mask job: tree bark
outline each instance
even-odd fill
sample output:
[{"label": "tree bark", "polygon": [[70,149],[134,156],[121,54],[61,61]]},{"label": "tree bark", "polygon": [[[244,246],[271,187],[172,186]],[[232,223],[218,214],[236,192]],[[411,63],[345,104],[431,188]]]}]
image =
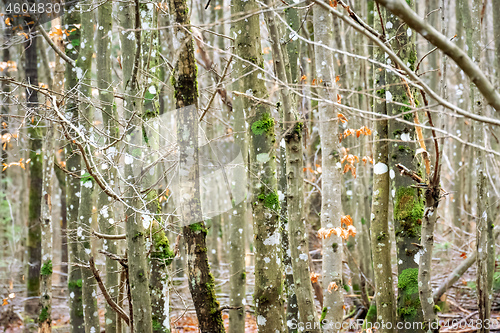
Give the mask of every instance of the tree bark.
[{"label": "tree bark", "polygon": [[[276,74],[281,86],[280,92],[283,104],[284,120],[283,132],[285,144],[286,170],[287,187],[286,188],[289,247],[291,251],[291,256],[294,284],[301,324],[306,328],[305,332],[319,332],[320,328],[314,300],[309,268],[309,256],[308,235],[304,217],[303,168],[303,153],[302,140],[303,124],[297,113],[297,108],[288,85],[287,71],[285,67],[285,62],[280,43],[280,35],[275,19],[275,14],[272,10],[265,13],[271,43],[273,59]],[[265,0],[267,7],[272,9],[273,4],[271,0]]]},{"label": "tree bark", "polygon": [[[114,105],[112,79],[111,72],[112,68],[111,59],[112,24],[112,2],[105,2],[98,7],[97,16],[98,30],[97,28],[96,62],[97,86],[99,90],[99,97],[103,123],[104,135],[102,141],[102,145],[106,146],[115,140],[118,140],[120,135],[119,131],[118,114]],[[115,221],[115,206],[110,197],[102,190],[98,197],[98,224],[100,232],[110,235],[113,235],[117,233]],[[118,292],[119,274],[117,261],[106,256],[105,261],[105,286],[112,300],[117,302]],[[102,161],[102,166],[106,168],[102,170],[103,180],[111,186],[116,183],[116,174],[113,151],[117,148],[113,146],[112,148],[102,152],[103,155],[109,156],[109,160]],[[117,321],[121,319],[108,303],[106,303],[105,324],[105,331],[111,333],[122,333],[117,331]],[[103,250],[117,254],[118,248],[117,240],[113,240],[103,239]]]},{"label": "tree bark", "polygon": [[[90,97],[91,71],[92,55],[94,52],[94,14],[89,9],[91,5],[90,1],[85,1],[80,3],[81,16],[81,31],[79,56],[77,60],[75,70],[79,85],[78,84],[79,97],[84,99]],[[94,197],[95,183],[88,170],[82,173],[80,192],[74,194],[80,197],[80,201],[78,213],[79,224],[77,231],[77,235],[79,243],[79,259],[84,262],[88,262],[91,252],[90,231],[92,227],[93,209],[95,202]],[[92,272],[88,269],[82,269],[82,297],[84,313],[85,329],[85,333],[91,333],[100,331],[97,302],[97,292]],[[94,111],[92,106],[86,103],[79,103],[79,122],[81,127],[86,129],[84,132],[86,137],[90,137],[93,130]],[[93,154],[91,147],[86,147],[86,153]]]},{"label": "tree bark", "polygon": [[[315,48],[315,78],[318,82],[318,92],[321,99],[318,103],[322,160],[322,192],[321,215],[321,227],[326,228],[341,227],[341,209],[342,205],[341,198],[341,169],[336,165],[340,163],[340,147],[337,134],[338,129],[336,108],[329,101],[337,101],[336,77],[334,69],[334,60],[333,53],[325,48],[318,45]],[[343,242],[340,236],[333,235],[323,240],[323,258],[322,277],[324,301],[324,306],[321,318],[326,320],[328,325],[323,327],[324,332],[336,332],[335,326],[342,323],[344,306],[342,282],[342,268]],[[313,6],[314,41],[322,41],[322,44],[328,47],[333,47],[333,18],[327,9],[320,6]],[[329,290],[330,285],[337,285]]]},{"label": "tree bark", "polygon": [[187,249],[188,258],[187,262],[189,287],[196,310],[201,332],[225,332],[218,301],[215,295],[214,279],[210,271],[207,254],[206,240],[207,232],[202,214],[199,177],[198,142],[198,123],[197,110],[198,104],[197,73],[192,36],[182,27],[190,25],[190,13],[186,0],[170,0],[170,7],[174,25],[174,45],[178,45],[181,49],[172,77],[177,110],[177,139],[179,147],[179,179],[180,213],[183,226],[183,233]]},{"label": "tree bark", "polygon": [[[42,166],[43,156],[41,151],[42,147],[42,129],[38,126],[39,118],[37,115],[38,101],[38,96],[35,90],[27,89],[26,93],[27,99],[27,106],[35,120],[28,125],[28,132],[30,139],[30,171],[29,206],[27,244],[28,265],[27,276],[27,294],[28,300],[25,304],[25,310],[27,317],[31,319],[34,323],[38,322],[39,309],[38,298],[40,290],[41,246],[41,228],[40,224],[41,210],[42,179],[43,175]],[[25,74],[27,82],[34,86],[38,86],[37,53],[37,37],[32,37],[26,42],[25,57]],[[26,326],[31,326],[27,321]]]},{"label": "tree bark", "polygon": [[[415,150],[417,146],[414,142],[416,135],[414,126],[393,120],[389,124],[389,138],[399,142],[395,145],[391,145],[389,167],[392,184],[392,190],[394,218],[398,264],[398,293],[397,312],[398,320],[402,322],[423,322],[423,315],[418,290],[418,264],[421,254],[416,244],[420,243],[421,226],[424,212],[424,201],[420,190],[412,187],[414,181],[409,177],[401,175],[395,164],[399,163],[410,169],[418,172],[421,162],[420,157],[415,155]],[[386,31],[391,39],[392,49],[396,51],[403,62],[410,64],[410,69],[414,70],[417,58],[416,49],[416,35],[403,21],[387,11]],[[413,96],[409,96],[404,82],[392,72],[387,72],[386,77],[389,88],[379,92],[382,97],[386,99],[388,116],[400,116],[406,120],[414,120],[414,114],[401,114],[410,110],[417,102],[414,89],[410,92]],[[408,107],[394,104],[393,102],[407,104]],[[410,332],[403,328],[400,332]],[[415,6],[412,0],[410,5]],[[415,332],[412,327],[411,332]]]},{"label": "tree bark", "polygon": [[[375,139],[373,151],[373,161],[374,165],[371,225],[371,244],[375,287],[377,320],[381,323],[395,323],[395,296],[393,286],[391,258],[391,251],[392,245],[389,227],[389,195],[390,190],[389,157],[388,126],[388,121],[384,118],[380,118],[375,121]],[[381,115],[387,115],[387,107],[385,98],[386,78],[386,72],[378,67],[374,67],[374,89],[378,98],[374,99],[374,112]],[[385,62],[385,52],[375,47],[374,52],[375,59],[380,62]],[[383,326],[381,332],[388,333],[394,332],[393,327]],[[380,29],[380,20],[375,19],[375,29]],[[385,22],[385,16],[383,11],[382,16]]]},{"label": "tree bark", "polygon": [[[84,322],[82,292],[82,275],[81,268],[72,264],[80,263],[78,252],[78,235],[77,237],[78,225],[79,198],[77,195],[81,189],[81,184],[80,179],[66,173],[66,194],[68,227],[67,239],[69,251],[68,276],[69,305],[70,309],[70,324],[72,333],[84,333]],[[80,24],[80,11],[75,7],[63,16],[64,22],[68,27],[67,29],[71,31],[67,37],[69,43],[66,49],[66,55],[73,60],[77,60],[80,44],[76,41],[80,40],[81,35]],[[81,166],[81,157],[75,144],[68,142],[65,153],[67,157],[66,162],[66,169],[75,174],[79,174]],[[79,124],[79,113],[78,104],[70,96],[66,103],[65,116],[75,124]],[[78,80],[74,72],[74,68],[70,66],[66,66],[65,75],[65,91],[69,91],[73,89],[77,86]]]}]

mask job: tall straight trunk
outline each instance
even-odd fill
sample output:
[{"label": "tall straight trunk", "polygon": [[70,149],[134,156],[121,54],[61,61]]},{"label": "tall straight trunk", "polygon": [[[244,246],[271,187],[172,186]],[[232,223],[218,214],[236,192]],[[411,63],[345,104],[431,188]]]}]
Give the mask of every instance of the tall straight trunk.
[{"label": "tall straight trunk", "polygon": [[[78,244],[79,240],[77,235],[78,225],[79,198],[76,193],[80,193],[81,187],[80,179],[66,173],[66,197],[68,226],[67,239],[69,251],[68,274],[68,283],[70,315],[70,324],[72,333],[80,333],[84,332],[84,322],[82,292],[82,275],[81,268],[72,264],[80,263],[78,253]],[[81,34],[80,25],[80,13],[78,8],[76,6],[63,16],[65,25],[70,32],[66,39],[70,42],[66,49],[66,55],[75,61],[78,57],[80,46],[77,42],[80,38]],[[77,175],[80,173],[81,163],[81,158],[75,144],[68,142],[65,153],[67,157],[66,162],[66,167],[68,171]],[[78,106],[75,100],[69,98],[66,103],[65,116],[75,124],[79,124],[79,111]],[[65,91],[73,90],[77,85],[78,80],[74,72],[75,68],[66,65],[65,76]]]},{"label": "tall straight trunk", "polygon": [[[46,134],[44,138],[42,153],[44,157],[43,164],[43,175],[41,213],[41,237],[42,243],[41,256],[42,254],[41,281],[40,296],[41,311],[39,319],[39,332],[51,332],[52,328],[52,277],[53,241],[52,202],[52,195],[53,189],[52,182],[54,174],[55,134],[55,123],[48,121],[47,124]],[[52,86],[53,90],[60,93],[63,91],[64,71],[64,62],[57,54],[55,57],[55,68]],[[62,37],[55,35],[53,38],[54,43],[62,52],[64,49]],[[55,18],[54,24],[59,25],[61,19]],[[54,99],[51,103],[55,103]]]},{"label": "tall straight trunk", "polygon": [[198,104],[197,71],[194,53],[194,47],[192,37],[181,27],[190,25],[190,13],[186,0],[170,0],[170,7],[173,21],[177,24],[174,29],[174,44],[181,45],[181,50],[175,66],[172,79],[177,110],[177,139],[179,147],[179,180],[180,212],[188,258],[187,262],[189,287],[196,310],[201,332],[225,332],[222,317],[215,294],[215,288],[214,279],[210,272],[207,255],[206,238],[207,232],[202,215],[199,176],[200,178],[198,154],[198,123],[197,110]]},{"label": "tall straight trunk", "polygon": [[[475,168],[477,173],[476,188],[477,193],[476,206],[476,228],[477,266],[478,318],[483,324],[477,332],[486,333],[490,331],[489,326],[484,324],[490,321],[491,315],[491,301],[495,255],[495,248],[493,238],[493,231],[494,225],[488,223],[488,196],[487,198],[488,186],[485,163],[486,155],[482,149],[477,149],[475,157]],[[481,17],[482,1],[474,0],[472,3],[471,13],[472,27],[472,39],[474,42],[472,48],[472,57],[478,65],[481,61],[482,51],[483,46],[481,35]],[[480,93],[475,85],[471,83],[471,103],[475,114],[480,115],[485,115],[484,97]],[[481,147],[485,147],[485,127],[484,123],[474,122],[474,143]]]},{"label": "tall straight trunk", "polygon": [[[39,118],[36,114],[38,105],[38,96],[36,91],[27,88],[26,94],[27,98],[27,108],[33,113],[34,121],[28,124],[28,132],[30,139],[30,176],[29,199],[29,206],[27,244],[28,267],[27,278],[27,294],[28,300],[25,304],[25,310],[27,317],[37,323],[39,312],[39,303],[38,299],[40,288],[41,246],[41,229],[40,225],[41,209],[42,179],[42,164],[43,156],[41,152],[42,146],[42,129],[38,126]],[[30,37],[26,43],[25,56],[25,74],[27,82],[34,86],[38,86],[37,53],[37,37]]]},{"label": "tall straight trunk", "polygon": [[[424,206],[421,190],[413,187],[413,180],[407,176],[401,175],[395,165],[399,163],[410,169],[418,172],[420,168],[420,157],[415,155],[417,145],[413,142],[416,138],[414,126],[395,120],[389,122],[389,139],[398,141],[395,145],[391,145],[390,152],[390,171],[392,183],[393,208],[395,228],[398,265],[398,297],[397,310],[398,320],[402,322],[423,322],[423,316],[418,291],[418,270],[419,248],[414,244],[420,244],[420,237]],[[392,38],[392,47],[404,62],[410,64],[410,68],[414,69],[416,59],[416,45],[415,41],[416,33],[395,16],[387,12],[386,30],[390,38],[397,34],[397,38]],[[403,112],[408,112],[411,108],[393,104],[397,102],[410,105],[411,103],[403,81],[392,72],[387,72],[386,76],[389,87],[381,94],[387,99],[387,115],[392,116],[400,115],[405,120],[413,121],[414,114],[399,115]],[[415,332],[412,327],[411,331],[404,328],[400,332]],[[413,91],[413,97],[417,103],[415,92]],[[414,1],[410,1],[410,5],[414,7]]]},{"label": "tall straight trunk", "polygon": [[[254,235],[255,270],[255,283],[254,298],[256,310],[257,324],[260,330],[272,332],[283,332],[284,311],[283,306],[281,261],[279,246],[280,242],[279,217],[280,206],[277,188],[275,150],[274,146],[275,140],[275,122],[268,104],[258,103],[246,96],[242,103],[247,121],[247,128],[249,139],[249,173],[251,188],[251,198],[253,215]],[[245,75],[245,79],[241,83],[242,92],[260,99],[267,99],[268,94],[263,78],[263,74],[260,70],[263,66],[259,16],[253,15],[244,20],[241,31],[235,31],[239,37],[236,49],[236,54],[241,60],[239,71],[240,75]],[[243,1],[234,1],[232,5],[232,16],[238,16],[257,10],[258,6],[255,0]]]},{"label": "tall straight trunk", "polygon": [[[77,60],[75,69],[76,75],[79,80],[78,90],[82,100],[91,96],[90,92],[92,61],[92,56],[94,52],[94,12],[89,10],[91,5],[91,1],[85,1],[80,3],[81,15],[81,36],[79,41],[80,45],[79,55]],[[81,185],[80,192],[75,194],[80,196],[80,201],[78,213],[79,224],[77,231],[77,235],[79,242],[79,259],[87,263],[91,255],[90,231],[92,228],[93,206],[95,205],[94,194],[96,184],[90,175],[88,169],[86,172],[82,171]],[[96,295],[97,293],[95,281],[92,273],[89,269],[82,269],[82,297],[84,313],[85,329],[85,333],[98,332],[100,329]],[[79,122],[81,127],[85,129],[85,133],[86,137],[91,137],[93,130],[94,110],[92,105],[83,102],[79,104]],[[93,154],[93,150],[88,146],[85,153]]]},{"label": "tall straight trunk", "polygon": [[[134,170],[140,170],[140,166],[134,164],[139,163],[142,152],[129,143],[125,148],[127,156],[132,159],[131,163],[125,163],[125,176],[129,182],[126,186],[126,220],[125,227],[127,246],[130,293],[133,310],[132,326],[131,331],[135,333],[152,333],[152,312],[149,283],[146,241],[147,233],[144,224],[144,218],[141,222],[142,216],[137,213],[137,209],[141,207],[137,191],[140,185],[134,174]],[[129,51],[122,53],[123,79],[123,89],[126,95],[124,106],[125,110],[125,117],[130,125],[127,131],[131,142],[142,142],[142,126],[140,117],[143,107],[143,101],[139,87],[139,75],[141,71],[141,21],[139,0],[132,4],[124,5],[119,14],[122,29],[134,29],[134,31],[120,33],[121,49]]]},{"label": "tall straight trunk", "polygon": [[[288,332],[293,333],[298,331],[298,328],[290,324],[299,321],[299,310],[293,275],[292,259],[291,254],[289,238],[287,190],[286,160],[286,147],[280,144],[280,166],[281,170],[279,184],[279,188],[284,198],[282,202],[280,221],[282,232],[282,254],[285,277],[284,281],[286,293],[286,320]],[[281,46],[281,51],[284,56],[284,66],[290,69],[286,71],[287,77],[287,82],[297,85],[299,83],[300,73],[299,69],[300,41],[297,35],[299,33],[301,22],[299,18],[298,8],[294,7],[290,7],[285,10],[285,19],[288,26],[281,29],[283,35],[289,37],[286,44]],[[280,112],[280,129],[283,134],[286,129],[284,112]],[[298,99],[292,95],[292,103],[297,103]],[[288,1],[289,5],[292,2]]]},{"label": "tall straight trunk", "polygon": [[[157,180],[159,174],[158,167],[154,167],[144,178],[145,182],[140,186],[151,189],[143,197],[152,222],[151,230],[152,240],[152,246],[150,260],[150,281],[149,281],[152,312],[152,325],[154,333],[170,332],[168,277],[170,265],[173,259],[174,255],[170,248],[169,241],[162,227],[161,213],[161,207],[156,189],[152,188]],[[142,45],[141,50],[142,54],[143,70],[149,75],[146,79],[147,83],[144,88],[145,98],[142,113],[147,125],[143,126],[143,138],[147,138],[147,146],[152,152],[146,161],[146,165],[152,164],[158,160],[157,152],[160,146],[159,127],[159,85],[160,71],[159,62],[160,46],[159,33],[155,30],[158,26],[158,17],[157,8],[150,3],[140,5],[140,13],[143,27],[147,27],[142,34]]]},{"label": "tall straight trunk", "polygon": [[[338,129],[336,108],[329,101],[337,101],[337,92],[335,80],[334,61],[333,53],[325,48],[318,45],[315,48],[315,63],[316,81],[320,82],[317,89],[321,99],[318,103],[322,160],[322,187],[321,228],[334,228],[341,227],[341,184],[342,174],[337,165],[340,161],[339,143],[337,135]],[[343,242],[340,236],[333,235],[323,240],[323,255],[322,278],[324,298],[323,302],[322,319],[328,320],[328,326],[323,328],[325,332],[335,332],[335,325],[342,324],[344,300],[343,298],[342,277]],[[322,41],[322,44],[328,47],[333,47],[333,19],[329,11],[319,6],[313,6],[314,41]]]},{"label": "tall straight trunk", "polygon": [[44,157],[43,162],[43,175],[42,188],[41,209],[41,240],[42,244],[41,248],[42,264],[40,272],[40,312],[38,324],[39,328],[38,333],[48,333],[52,332],[52,262],[53,257],[52,203],[52,185],[54,157],[55,123],[47,121],[46,133],[45,133],[42,151]]},{"label": "tall straight trunk", "polygon": [[[250,222],[246,220],[247,216],[247,201],[243,200],[237,204],[229,218],[229,224],[228,228],[229,234],[230,290],[230,306],[241,308],[229,310],[229,332],[242,333],[245,331],[245,312],[244,301],[246,294],[245,248],[246,224]],[[242,97],[233,96],[232,104],[233,112],[233,124],[234,142],[240,149],[245,166],[235,170],[235,178],[240,182],[232,190],[242,192],[233,194],[240,198],[248,189],[247,165],[248,161],[248,139],[245,120],[246,111],[249,106],[248,101]],[[240,59],[236,57],[232,75],[235,82],[231,85],[231,89],[237,91],[246,91],[245,87],[249,87],[252,83],[250,77],[244,75],[248,70]],[[242,20],[237,20],[232,23],[231,32],[235,37],[235,45],[239,45],[246,42],[249,37],[245,28],[247,23]],[[242,56],[241,48],[235,48],[236,55]],[[236,14],[237,6],[232,6],[232,14]],[[220,1],[220,7],[223,1]]]},{"label": "tall straight trunk", "polygon": [[[305,330],[309,332],[319,332],[320,328],[314,300],[309,268],[309,256],[308,235],[304,215],[303,170],[303,153],[302,140],[303,122],[301,122],[297,113],[297,108],[288,85],[287,71],[285,67],[285,62],[280,43],[280,35],[275,19],[275,11],[267,11],[265,15],[272,47],[273,60],[277,77],[283,84],[280,90],[283,104],[284,117],[284,139],[285,143],[287,191],[286,190],[289,245],[291,252],[291,257],[295,290],[301,323],[310,329]],[[266,7],[273,8],[272,0],[265,0]]]},{"label": "tall straight trunk", "polygon": [[[373,151],[374,168],[371,222],[371,243],[376,299],[377,321],[385,323],[395,323],[395,298],[393,286],[391,258],[391,250],[392,246],[389,225],[389,197],[390,187],[389,160],[388,121],[384,118],[378,118],[375,122],[375,139]],[[385,99],[386,71],[377,66],[374,70],[374,89],[378,98],[374,100],[374,112],[382,116],[387,115],[387,107]],[[385,62],[385,53],[377,48],[373,50],[375,59],[380,62]],[[384,333],[394,333],[394,328],[385,326],[380,331]],[[380,29],[380,21],[375,19],[375,29]]]},{"label": "tall straight trunk", "polygon": [[[441,196],[440,180],[442,163],[436,158],[436,164],[428,186],[425,192],[425,200],[426,204],[423,221],[422,220],[421,239],[422,251],[419,263],[419,274],[418,279],[419,291],[419,295],[424,317],[426,330],[438,331],[438,326],[431,282],[431,274],[432,256],[434,241],[433,235],[438,216],[438,208]],[[441,79],[440,84],[442,97],[448,99],[446,78],[447,70],[447,58],[444,54],[441,63]],[[445,7],[445,1],[441,0],[441,23],[442,34],[446,36]],[[443,140],[438,141],[434,136],[435,132],[432,132],[437,147],[434,150],[435,156],[443,156]],[[440,112],[434,118],[443,131],[444,129],[444,118],[443,120]]]},{"label": "tall straight trunk", "polygon": [[[96,63],[97,85],[99,92],[99,97],[102,116],[104,133],[102,145],[106,146],[115,140],[119,139],[120,134],[117,120],[118,116],[116,109],[113,105],[113,91],[111,71],[112,70],[111,59],[112,24],[112,2],[105,2],[98,7],[97,16],[97,36],[96,55],[97,59]],[[108,196],[104,191],[100,191],[98,198],[98,224],[100,232],[105,234],[112,235],[116,234],[115,213],[115,206]],[[117,261],[106,256],[105,261],[105,286],[111,298],[116,302],[118,295],[119,274]],[[111,333],[122,333],[117,331],[117,320],[120,320],[116,313],[108,303],[106,303],[105,324],[105,331]],[[116,184],[116,172],[114,163],[108,161],[104,161],[102,166],[108,166],[102,171],[103,179],[108,184]],[[109,252],[117,254],[118,250],[117,240],[113,240],[103,239],[103,249]],[[111,153],[111,149],[102,152],[103,155],[107,155],[113,160],[115,155]],[[112,150],[116,150],[115,146]]]}]

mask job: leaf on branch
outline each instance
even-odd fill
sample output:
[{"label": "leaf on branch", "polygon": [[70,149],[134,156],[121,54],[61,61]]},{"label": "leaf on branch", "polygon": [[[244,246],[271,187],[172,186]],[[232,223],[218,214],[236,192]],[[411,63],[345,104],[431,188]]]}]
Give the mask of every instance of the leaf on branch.
[{"label": "leaf on branch", "polygon": [[343,123],[347,123],[348,121],[348,120],[342,113],[338,113],[337,116],[338,120],[339,120]]}]

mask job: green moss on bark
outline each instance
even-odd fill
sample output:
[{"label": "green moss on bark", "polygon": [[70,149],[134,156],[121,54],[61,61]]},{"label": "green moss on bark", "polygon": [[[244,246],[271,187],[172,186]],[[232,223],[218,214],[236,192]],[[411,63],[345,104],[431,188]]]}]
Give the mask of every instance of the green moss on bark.
[{"label": "green moss on bark", "polygon": [[52,273],[52,261],[50,260],[46,262],[45,262],[41,268],[41,275],[51,275]]},{"label": "green moss on bark", "polygon": [[264,113],[261,118],[261,119],[254,122],[251,126],[252,133],[256,135],[261,135],[265,133],[265,134],[270,135],[274,135],[274,124],[275,126],[274,118],[269,115],[268,113]]},{"label": "green moss on bark", "polygon": [[409,236],[414,237],[420,235],[421,226],[424,210],[424,203],[423,199],[417,196],[416,189],[412,187],[401,187],[396,192],[396,198],[394,208],[394,218],[399,221],[402,229],[397,232],[404,232]]},{"label": "green moss on bark", "polygon": [[398,287],[401,294],[398,296],[403,299],[403,305],[399,307],[397,311],[399,316],[406,321],[412,321],[417,315],[421,305],[418,293],[418,268],[409,268],[402,271],[398,278]]}]

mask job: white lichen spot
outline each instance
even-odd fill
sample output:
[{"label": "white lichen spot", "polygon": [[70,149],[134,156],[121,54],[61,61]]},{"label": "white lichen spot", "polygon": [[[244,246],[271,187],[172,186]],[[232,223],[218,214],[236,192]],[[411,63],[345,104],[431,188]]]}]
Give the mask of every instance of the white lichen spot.
[{"label": "white lichen spot", "polygon": [[374,173],[378,175],[380,175],[386,173],[388,171],[388,167],[385,163],[379,162],[374,166]]}]

